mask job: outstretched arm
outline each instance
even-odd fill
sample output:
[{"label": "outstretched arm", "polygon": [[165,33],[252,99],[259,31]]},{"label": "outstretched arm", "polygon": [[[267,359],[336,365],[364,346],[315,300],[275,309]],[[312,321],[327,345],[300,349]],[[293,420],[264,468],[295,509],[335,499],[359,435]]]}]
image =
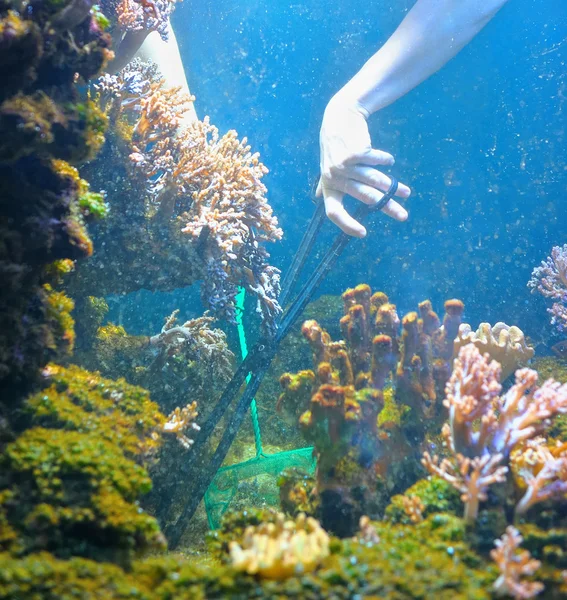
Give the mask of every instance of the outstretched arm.
[{"label": "outstretched arm", "polygon": [[[320,135],[321,157],[321,179],[318,190],[324,196],[327,216],[348,234],[362,238],[366,233],[365,228],[348,214],[343,205],[343,196],[348,194],[367,204],[376,204],[390,185],[390,179],[372,166],[393,165],[394,159],[390,154],[372,148],[366,120],[370,115],[400,98],[439,69],[461,50],[491,19],[507,0],[418,0],[394,33],[380,49],[362,68],[330,101],[325,111]],[[383,211],[400,221],[408,217],[405,208],[391,199]],[[410,189],[401,183],[397,196],[404,198],[409,197]]]}]

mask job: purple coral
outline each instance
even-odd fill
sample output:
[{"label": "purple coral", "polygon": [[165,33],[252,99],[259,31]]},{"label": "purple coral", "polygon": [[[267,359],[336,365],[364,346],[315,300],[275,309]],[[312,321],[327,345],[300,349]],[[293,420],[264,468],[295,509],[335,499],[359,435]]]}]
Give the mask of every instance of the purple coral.
[{"label": "purple coral", "polygon": [[567,332],[567,243],[562,246],[556,246],[552,248],[551,256],[546,261],[542,261],[541,266],[537,267],[533,270],[531,279],[528,283],[528,287],[532,288],[532,292],[538,291],[545,297],[555,300],[554,305],[547,311],[552,315],[551,324],[557,328],[559,332]]}]

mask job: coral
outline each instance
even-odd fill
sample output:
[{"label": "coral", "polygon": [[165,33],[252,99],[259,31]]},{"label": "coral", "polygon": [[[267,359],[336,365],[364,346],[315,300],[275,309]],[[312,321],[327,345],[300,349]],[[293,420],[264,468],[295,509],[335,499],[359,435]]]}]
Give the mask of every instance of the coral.
[{"label": "coral", "polygon": [[[155,562],[145,561],[146,567],[136,567],[139,581],[146,581],[150,578],[156,594],[169,593],[169,597],[182,598],[203,597],[270,598],[302,597],[312,600],[327,598],[390,598],[394,600],[408,600],[420,598],[482,599],[490,597],[490,587],[496,578],[496,569],[470,550],[466,542],[466,528],[463,521],[451,515],[435,514],[414,525],[395,525],[363,519],[361,529],[354,538],[342,540],[330,538],[329,555],[311,572],[296,573],[285,579],[272,580],[235,572],[233,567],[225,562],[221,567],[201,569],[188,565],[175,567],[171,562],[161,570]],[[227,524],[212,535],[218,539],[240,539],[247,526],[247,512],[229,515]],[[257,528],[259,519],[274,523],[275,515],[262,515],[255,511],[250,511],[250,524]],[[171,577],[172,571],[180,573],[178,577]],[[238,530],[234,529],[234,523],[238,523]]]},{"label": "coral", "polygon": [[487,323],[481,323],[475,333],[468,324],[462,324],[459,328],[458,336],[454,341],[454,355],[457,356],[461,348],[472,342],[482,354],[486,353],[501,365],[501,378],[503,382],[519,367],[526,364],[534,355],[534,349],[526,344],[523,332],[516,326],[511,327],[499,321],[493,328]]},{"label": "coral", "polygon": [[[85,3],[82,10],[76,11],[77,5],[70,1],[38,3],[24,7],[21,2],[8,0],[0,5],[0,75],[2,79],[0,98],[0,231],[3,242],[0,248],[0,271],[3,283],[0,299],[0,390],[4,402],[19,403],[37,384],[41,367],[54,357],[58,328],[70,325],[53,313],[58,305],[66,312],[62,298],[46,293],[43,285],[50,282],[47,266],[55,260],[82,258],[93,250],[85,228],[85,217],[100,211],[100,198],[92,193],[70,165],[93,157],[102,143],[106,120],[103,114],[87,97],[84,84],[97,75],[111,57],[110,36],[102,31],[89,11],[91,3]],[[67,328],[67,346],[72,345]]]},{"label": "coral", "polygon": [[179,442],[185,449],[189,449],[194,442],[193,440],[187,437],[186,432],[189,428],[199,432],[200,428],[194,421],[198,415],[196,402],[193,402],[182,409],[178,407],[169,415],[168,419],[163,425],[163,432],[175,435]]},{"label": "coral", "polygon": [[4,599],[13,598],[23,599],[40,598],[44,600],[66,600],[70,598],[80,598],[84,600],[94,600],[102,598],[109,600],[148,600],[152,597],[149,590],[143,590],[138,584],[134,576],[126,573],[116,565],[104,564],[81,558],[74,558],[70,560],[59,560],[45,552],[30,555],[24,558],[17,558],[4,554],[0,554],[0,598]]},{"label": "coral", "polygon": [[48,283],[44,285],[46,308],[45,314],[48,327],[48,335],[45,342],[47,348],[53,352],[52,358],[60,360],[71,355],[73,350],[75,341],[74,320],[71,314],[74,307],[74,302],[66,296],[64,292],[55,291]]},{"label": "coral", "polygon": [[[483,357],[473,343],[461,348],[446,390],[445,406],[449,409],[449,421],[443,426],[443,434],[451,457],[441,460],[425,451],[422,462],[429,472],[442,477],[462,493],[467,520],[474,520],[477,516],[479,502],[486,500],[488,486],[505,481],[508,468],[503,462],[509,462],[510,454],[514,449],[548,429],[556,415],[567,413],[567,387],[549,379],[538,388],[536,384],[538,379],[537,372],[529,369],[519,369],[516,373],[516,382],[505,394],[501,395],[500,366],[496,361],[490,361],[487,353]],[[560,481],[564,468],[561,461],[546,455],[549,460],[548,469],[542,469],[541,477],[530,478],[533,492],[551,478],[555,482],[552,488],[561,487]],[[524,499],[518,504],[517,511],[521,512],[537,499],[537,494]],[[547,497],[547,492],[541,497]]]},{"label": "coral", "polygon": [[[123,327],[110,323],[99,328],[94,337],[94,343],[83,346],[76,360],[90,369],[100,370],[104,375],[115,378],[124,377],[128,382],[145,387],[164,412],[170,412],[184,403],[195,400],[201,403],[222,389],[232,374],[234,357],[228,346],[226,335],[222,330],[213,327],[214,318],[207,314],[177,325],[177,310],[167,318],[160,333],[150,336],[130,336]],[[88,307],[84,301],[80,306],[86,323],[91,317],[97,320],[104,315],[104,304],[98,310],[93,298]]]},{"label": "coral", "polygon": [[461,499],[465,505],[465,519],[472,522],[477,518],[479,503],[487,499],[487,491],[490,486],[496,483],[503,483],[506,479],[508,468],[499,464],[503,458],[501,454],[481,456],[471,459],[460,454],[456,454],[452,460],[444,459],[440,462],[437,456],[431,457],[426,451],[423,458],[423,464],[429,472],[444,479],[462,494]]},{"label": "coral", "polygon": [[114,381],[100,377],[99,373],[93,373],[75,366],[65,368],[50,363],[43,371],[45,387],[27,400],[25,410],[31,417],[32,425],[93,433],[101,438],[117,445],[130,458],[148,459],[154,455],[159,447],[159,438],[156,434],[164,429],[166,418],[161,414],[157,405],[151,401],[147,392],[141,388],[130,385],[123,380]]},{"label": "coral", "polygon": [[551,255],[546,261],[542,261],[541,265],[533,270],[531,280],[527,283],[533,292],[538,292],[545,297],[556,301],[548,311],[552,315],[551,324],[555,326],[559,332],[567,332],[567,244],[561,246],[556,246],[552,248]]},{"label": "coral", "polygon": [[496,563],[501,573],[493,586],[497,595],[507,595],[519,600],[532,598],[542,592],[545,587],[539,582],[530,582],[520,579],[527,576],[531,578],[541,565],[540,561],[533,559],[528,551],[524,550],[518,553],[517,551],[523,540],[518,530],[511,526],[509,526],[501,539],[495,541],[496,548],[491,551],[491,556]]},{"label": "coral", "polygon": [[378,544],[380,540],[379,536],[369,517],[365,515],[360,518],[359,525],[359,531],[355,539],[360,543],[367,545],[371,545]]},{"label": "coral", "polygon": [[[282,234],[266,198],[266,188],[262,181],[267,170],[244,139],[239,140],[234,130],[223,135],[206,119],[194,122],[179,132],[182,116],[192,99],[176,89],[166,89],[161,78],[153,67],[135,61],[117,76],[106,76],[97,85],[100,103],[109,115],[115,132],[104,151],[113,159],[93,169],[93,177],[116,181],[116,185],[105,186],[108,201],[112,208],[111,218],[100,233],[105,245],[101,252],[74,281],[81,295],[94,293],[94,277],[100,275],[96,265],[113,263],[125,276],[119,282],[110,274],[101,282],[105,293],[120,293],[141,289],[177,289],[202,278],[201,296],[204,302],[214,314],[234,321],[234,302],[238,286],[243,286],[258,299],[258,308],[269,329],[281,311],[277,301],[279,290],[279,271],[268,264],[265,243],[279,240]],[[122,223],[127,209],[129,222]],[[109,177],[110,164],[114,173]]]},{"label": "coral", "polygon": [[417,496],[403,496],[402,500],[404,507],[404,511],[409,519],[413,523],[420,523],[423,519],[423,513],[425,506]]},{"label": "coral", "polygon": [[536,438],[528,441],[511,459],[513,471],[518,483],[518,487],[525,488],[524,494],[516,507],[516,514],[520,515],[526,512],[535,504],[549,500],[560,499],[567,496],[567,442],[558,442],[554,445],[548,445],[544,438]]},{"label": "coral", "polygon": [[[401,324],[395,307],[383,292],[373,293],[368,285],[362,284],[342,294],[345,315],[339,320],[344,341],[334,342],[315,320],[304,321],[302,332],[312,348],[314,370],[284,375],[279,379],[283,390],[277,405],[279,410],[296,419],[305,438],[314,445],[318,460],[317,475],[317,492],[322,498],[321,513],[322,523],[334,532],[343,531],[345,535],[352,534],[362,513],[377,516],[384,508],[379,490],[400,491],[415,480],[415,473],[420,470],[416,446],[423,442],[424,433],[436,422],[440,408],[438,398],[449,375],[453,348],[464,306],[459,300],[447,301],[443,326],[428,300],[419,304],[419,314],[413,311],[404,317]],[[327,516],[337,522],[329,523]]]},{"label": "coral", "polygon": [[329,537],[316,520],[300,513],[294,521],[286,520],[283,514],[278,515],[276,522],[247,527],[241,542],[232,541],[229,548],[232,563],[235,568],[260,577],[279,580],[298,574],[313,571],[329,554]]},{"label": "coral", "polygon": [[389,522],[396,523],[408,524],[412,522],[411,517],[407,512],[406,507],[407,502],[406,498],[414,498],[418,500],[423,507],[421,511],[423,518],[435,513],[442,513],[451,512],[456,513],[460,508],[459,499],[459,495],[453,486],[443,479],[438,477],[433,476],[419,481],[405,491],[403,495],[396,495],[391,498],[391,501],[385,512],[385,517]]},{"label": "coral", "polygon": [[117,19],[121,29],[128,31],[158,31],[163,40],[167,42],[168,36],[168,22],[175,5],[175,0],[120,0],[117,4]]},{"label": "coral", "polygon": [[280,493],[280,504],[283,511],[294,516],[301,512],[313,517],[318,510],[319,498],[315,492],[316,482],[314,477],[310,476],[295,468],[285,470],[278,478],[277,483]]}]

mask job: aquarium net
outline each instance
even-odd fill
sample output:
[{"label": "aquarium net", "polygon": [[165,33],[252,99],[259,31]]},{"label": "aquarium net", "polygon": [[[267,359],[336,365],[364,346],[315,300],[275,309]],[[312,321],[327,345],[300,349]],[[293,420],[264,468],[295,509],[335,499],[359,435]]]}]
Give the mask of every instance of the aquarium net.
[{"label": "aquarium net", "polygon": [[[277,480],[283,471],[294,468],[311,475],[315,471],[316,463],[312,447],[308,447],[271,454],[264,454],[256,401],[252,400],[250,411],[254,434],[256,455],[249,460],[220,468],[206,492],[204,501],[209,527],[213,529],[219,528],[222,517],[230,507],[241,508],[240,503],[245,503],[242,508],[256,505],[279,506],[279,492]],[[241,288],[236,298],[236,321],[242,360],[248,355],[245,330],[242,319],[245,297],[245,291]]]}]

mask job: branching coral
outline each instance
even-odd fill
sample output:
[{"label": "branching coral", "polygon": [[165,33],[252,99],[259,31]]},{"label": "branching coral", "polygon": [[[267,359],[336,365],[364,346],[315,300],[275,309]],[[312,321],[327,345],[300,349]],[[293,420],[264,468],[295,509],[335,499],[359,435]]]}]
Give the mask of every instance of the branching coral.
[{"label": "branching coral", "polygon": [[177,325],[177,315],[180,309],[176,309],[166,320],[160,333],[150,338],[149,343],[151,347],[157,347],[171,358],[181,351],[184,346],[189,346],[193,352],[196,360],[214,364],[215,376],[225,380],[230,376],[232,369],[232,363],[233,353],[229,350],[226,339],[226,335],[221,329],[214,329],[210,326],[215,322],[215,318],[210,316],[206,312],[203,316],[186,321],[183,325]]},{"label": "branching coral", "polygon": [[[443,478],[462,492],[467,520],[474,520],[477,516],[479,501],[486,500],[486,490],[489,485],[504,481],[508,467],[500,463],[508,462],[511,452],[521,444],[535,437],[549,428],[554,417],[567,412],[567,384],[562,385],[550,379],[537,388],[537,372],[529,369],[521,369],[516,372],[516,383],[504,395],[500,395],[500,365],[494,361],[489,362],[488,355],[481,355],[475,345],[471,344],[462,348],[454,364],[452,376],[447,384],[445,405],[449,410],[449,421],[443,426],[443,434],[451,456],[440,463],[437,457],[431,457],[426,451],[422,462],[429,471]],[[560,463],[550,460],[548,468],[543,471],[540,479],[532,479],[533,491],[547,479],[557,479],[561,470]],[[526,499],[520,502],[520,512],[536,501],[536,496],[532,495],[530,500]],[[548,494],[542,493],[541,500]]]},{"label": "branching coral", "polygon": [[269,523],[248,527],[240,543],[233,541],[229,546],[232,563],[235,568],[264,578],[282,580],[294,575],[299,575],[314,570],[329,554],[329,537],[316,520],[300,513],[295,521],[285,519],[284,515],[280,514],[274,523]]},{"label": "branching coral", "polygon": [[495,541],[496,548],[491,551],[491,556],[496,563],[501,573],[493,587],[497,595],[511,596],[516,600],[526,600],[534,597],[543,591],[544,587],[542,583],[533,581],[523,581],[522,577],[531,577],[541,566],[540,561],[533,559],[527,550],[519,552],[517,551],[523,540],[518,530],[510,525],[501,538]]},{"label": "branching coral", "polygon": [[535,504],[548,500],[560,499],[567,496],[567,442],[558,442],[554,445],[548,445],[545,439],[537,438],[529,441],[512,456],[512,468],[521,487],[525,488],[525,492],[516,507],[516,514],[522,514],[528,511]]},{"label": "branching coral", "polygon": [[[94,343],[89,344],[86,351],[80,351],[80,362],[91,369],[99,370],[107,377],[123,377],[131,383],[145,387],[164,412],[168,413],[190,401],[196,400],[203,406],[202,401],[221,390],[232,374],[234,356],[228,346],[226,335],[222,330],[214,327],[214,318],[207,314],[178,324],[177,315],[179,311],[175,310],[166,320],[161,332],[153,336],[130,336],[123,327],[109,323],[99,328],[94,337]],[[85,310],[80,316],[84,319],[89,319]]]},{"label": "branching coral", "polygon": [[453,461],[445,459],[440,462],[437,456],[432,457],[425,451],[422,463],[429,472],[442,478],[462,493],[461,499],[465,505],[465,519],[469,521],[476,519],[480,502],[487,500],[487,491],[490,485],[504,482],[509,468],[499,465],[503,458],[501,454],[481,456],[471,459],[460,454],[456,454]]},{"label": "branching coral", "polygon": [[[258,297],[259,308],[267,325],[272,327],[280,309],[276,299],[279,293],[279,271],[267,264],[268,255],[262,244],[280,239],[282,234],[266,198],[266,188],[262,180],[267,170],[247,143],[246,138],[239,140],[235,131],[230,131],[222,136],[206,117],[179,130],[184,111],[193,99],[174,89],[166,89],[154,67],[135,62],[117,76],[104,78],[98,85],[101,101],[120,131],[127,132],[119,143],[128,149],[119,151],[128,163],[133,179],[145,193],[144,214],[151,227],[170,230],[168,249],[177,248],[176,270],[184,267],[184,261],[192,260],[191,267],[202,280],[202,299],[216,315],[234,319],[234,300],[239,284]],[[165,240],[151,232],[146,244],[163,245]],[[190,259],[182,255],[190,249]]]},{"label": "branching coral", "polygon": [[551,256],[546,261],[542,261],[541,265],[533,270],[531,280],[527,283],[533,292],[538,292],[544,296],[556,301],[548,311],[552,316],[551,323],[561,332],[567,332],[567,244],[561,246],[556,246],[552,248]]},{"label": "branching coral", "polygon": [[175,5],[175,0],[119,0],[117,4],[117,17],[118,23],[123,30],[130,31],[158,31],[164,41],[168,41],[168,22]]},{"label": "branching coral", "polygon": [[168,419],[163,425],[163,432],[174,434],[178,440],[185,449],[189,449],[193,445],[194,441],[185,435],[188,429],[192,429],[199,432],[200,428],[194,421],[198,415],[196,402],[193,402],[182,409],[178,407],[169,415]]}]

